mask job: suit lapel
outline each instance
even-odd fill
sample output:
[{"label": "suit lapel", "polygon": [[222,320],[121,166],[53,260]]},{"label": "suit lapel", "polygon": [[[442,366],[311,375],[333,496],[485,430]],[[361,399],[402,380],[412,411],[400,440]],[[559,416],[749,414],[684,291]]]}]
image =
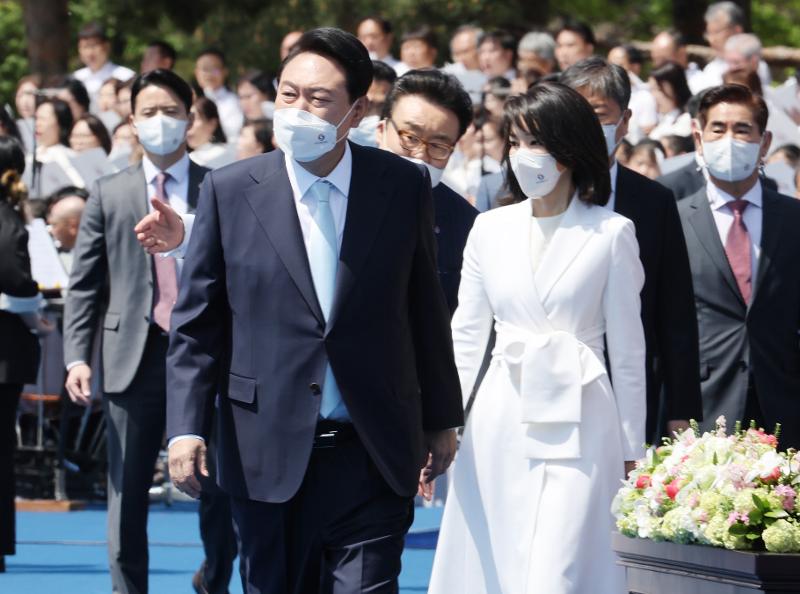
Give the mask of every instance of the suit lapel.
[{"label": "suit lapel", "polygon": [[535,283],[542,305],[546,302],[548,296],[553,287],[575,259],[592,236],[591,232],[584,224],[589,216],[589,207],[576,196],[571,201],[569,206],[545,253],[538,270],[535,274]]},{"label": "suit lapel", "polygon": [[742,306],[746,306],[737,284],[723,247],[712,213],[705,188],[704,188],[690,198],[692,211],[689,216],[689,221],[699,242],[707,252],[711,260],[719,270],[729,288],[733,293]]},{"label": "suit lapel", "polygon": [[780,211],[780,201],[773,192],[765,189],[762,195],[763,212],[762,217],[761,251],[758,261],[757,275],[753,285],[753,294],[750,302],[752,306],[759,293],[759,289],[770,266],[779,253],[778,246],[781,235],[782,219]]},{"label": "suit lapel", "polygon": [[283,154],[276,151],[276,155],[270,159],[278,162],[261,177],[251,173],[251,177],[258,183],[247,188],[244,195],[255,216],[307,304],[317,319],[324,324],[325,320],[315,292],[306,250],[294,200],[294,196],[286,170]]},{"label": "suit lapel", "polygon": [[345,225],[337,273],[335,294],[327,327],[328,331],[332,327],[368,256],[373,243],[380,228],[390,200],[390,195],[384,183],[380,183],[381,175],[385,166],[381,161],[373,162],[370,153],[350,143],[352,156],[352,172],[347,204]]},{"label": "suit lapel", "polygon": [[149,210],[149,204],[150,196],[148,195],[147,184],[141,162],[139,164],[127,170],[131,178],[131,185],[133,189],[133,195],[137,197],[130,203],[133,210],[134,220],[138,223],[141,219],[145,217]]}]

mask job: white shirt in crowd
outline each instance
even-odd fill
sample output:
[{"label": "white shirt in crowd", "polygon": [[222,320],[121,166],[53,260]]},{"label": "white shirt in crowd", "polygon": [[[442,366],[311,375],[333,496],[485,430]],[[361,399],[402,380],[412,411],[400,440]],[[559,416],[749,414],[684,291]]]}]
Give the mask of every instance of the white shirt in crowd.
[{"label": "white shirt in crowd", "polygon": [[224,86],[215,90],[209,88],[204,90],[205,96],[216,104],[220,118],[220,122],[227,139],[228,143],[236,144],[239,134],[244,122],[244,117],[240,108],[238,96]]},{"label": "white shirt in crowd", "polygon": [[659,140],[666,136],[672,135],[685,136],[691,136],[692,131],[691,126],[691,117],[689,113],[675,109],[665,114],[659,114],[658,123],[654,129],[650,132],[649,137],[654,140]]},{"label": "white shirt in crowd", "polygon": [[236,160],[236,150],[235,145],[209,142],[193,150],[190,154],[190,159],[197,164],[213,170],[231,163]]},{"label": "white shirt in crowd", "polygon": [[642,81],[635,73],[628,72],[631,83],[631,96],[629,104],[632,114],[629,125],[629,131],[626,137],[632,144],[636,144],[640,140],[647,136],[646,130],[650,129],[656,125],[658,121],[657,104],[647,84]]},{"label": "white shirt in crowd", "polygon": [[[723,84],[723,75],[727,72],[728,68],[727,62],[722,57],[717,57],[708,63],[703,70],[703,83],[700,90]],[[760,59],[757,71],[763,88],[765,89],[769,87],[771,83],[771,77],[768,65]],[[694,92],[694,89],[690,89]]]},{"label": "white shirt in crowd", "polygon": [[[751,278],[755,280],[760,256],[763,216],[762,183],[758,181],[742,198],[749,203],[743,213],[743,221],[750,237],[751,247]],[[727,237],[734,220],[733,212],[726,204],[736,199],[725,192],[712,183],[706,183],[707,193],[712,213],[723,247],[726,243]]]},{"label": "white shirt in crowd", "polygon": [[132,78],[136,73],[129,68],[115,64],[109,61],[99,69],[93,72],[89,67],[82,68],[74,72],[74,77],[84,84],[91,100],[91,110],[93,113],[97,111],[97,98],[100,89],[104,82],[111,78],[115,78],[120,81],[125,82]]}]

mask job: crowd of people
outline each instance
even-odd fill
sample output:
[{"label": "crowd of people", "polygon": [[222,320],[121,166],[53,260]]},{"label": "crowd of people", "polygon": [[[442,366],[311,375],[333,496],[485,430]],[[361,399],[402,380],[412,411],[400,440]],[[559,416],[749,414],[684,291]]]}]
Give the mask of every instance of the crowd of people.
[{"label": "crowd of people", "polygon": [[[554,31],[535,30],[521,37],[468,24],[453,31],[447,62],[430,27],[395,34],[387,19],[364,17],[352,35],[333,28],[289,32],[281,42],[279,72],[248,71],[233,80],[223,51],[211,47],[198,54],[190,82],[173,72],[177,52],[163,40],[147,46],[137,73],[110,60],[110,41],[98,24],[81,29],[77,51],[84,66],[53,87],[32,74],[18,81],[15,109],[0,112],[0,474],[12,477],[17,404],[24,385],[37,382],[39,337],[63,330],[64,408],[102,403],[107,435],[110,570],[114,593],[148,592],[147,497],[159,451],[168,448],[171,482],[199,501],[205,560],[191,582],[197,592],[226,593],[237,553],[246,593],[394,591],[414,494],[427,501],[448,497],[429,590],[434,593],[623,592],[626,584],[610,548],[611,498],[645,446],[696,421],[711,428],[720,415],[769,427],[781,422],[783,447],[800,447],[800,278],[796,273],[800,220],[800,101],[797,78],[773,83],[758,40],[733,2],[717,2],[705,12],[706,38],[716,57],[703,66],[689,60],[685,41],[674,31],[658,32],[646,53],[630,43],[612,43],[604,56],[589,24],[567,19]],[[31,268],[25,224],[44,218],[69,281],[62,320],[48,320]],[[7,480],[0,489],[0,560],[14,553],[14,489]],[[446,489],[433,487],[455,457]]]}]

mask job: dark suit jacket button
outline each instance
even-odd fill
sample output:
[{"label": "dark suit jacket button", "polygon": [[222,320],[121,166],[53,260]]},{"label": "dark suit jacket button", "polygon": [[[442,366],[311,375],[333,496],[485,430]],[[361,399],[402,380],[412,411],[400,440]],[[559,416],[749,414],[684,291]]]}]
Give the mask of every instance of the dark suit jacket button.
[{"label": "dark suit jacket button", "polygon": [[309,384],[310,391],[311,389],[312,394],[316,395],[320,395],[321,393],[321,388],[319,384],[315,382],[313,382]]}]

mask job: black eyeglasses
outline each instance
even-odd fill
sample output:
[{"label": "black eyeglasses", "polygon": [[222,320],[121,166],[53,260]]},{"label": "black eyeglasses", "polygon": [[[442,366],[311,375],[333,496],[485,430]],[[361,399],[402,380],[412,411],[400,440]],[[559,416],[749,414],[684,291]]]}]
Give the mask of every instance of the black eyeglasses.
[{"label": "black eyeglasses", "polygon": [[390,117],[389,121],[395,129],[399,138],[401,146],[406,150],[413,153],[420,151],[423,147],[431,159],[438,160],[445,160],[451,155],[456,146],[438,142],[430,142],[426,141],[409,131],[399,129],[396,123]]}]

